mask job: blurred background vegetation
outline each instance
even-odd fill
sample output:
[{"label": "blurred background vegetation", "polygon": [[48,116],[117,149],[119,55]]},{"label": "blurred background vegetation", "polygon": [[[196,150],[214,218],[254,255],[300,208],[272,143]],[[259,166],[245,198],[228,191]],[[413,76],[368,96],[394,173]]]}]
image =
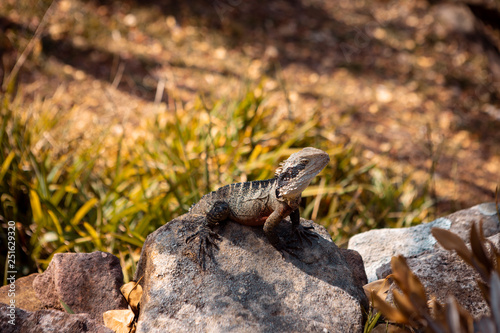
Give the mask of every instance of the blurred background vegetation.
[{"label": "blurred background vegetation", "polygon": [[411,226],[493,198],[500,171],[500,97],[499,6],[496,2],[376,1],[269,1],[264,4],[240,0],[189,1],[29,0],[3,0],[0,5],[0,34],[2,95],[0,109],[0,262],[5,262],[7,221],[17,221],[17,261],[19,276],[45,269],[54,253],[71,251],[88,252],[98,250],[110,252],[120,257],[127,282],[131,277],[147,234],[188,210],[202,195],[225,184],[272,177],[279,162],[302,147],[313,146],[329,152],[332,162],[304,193],[302,215],[325,226],[339,246],[345,246],[350,236],[374,228]]}]

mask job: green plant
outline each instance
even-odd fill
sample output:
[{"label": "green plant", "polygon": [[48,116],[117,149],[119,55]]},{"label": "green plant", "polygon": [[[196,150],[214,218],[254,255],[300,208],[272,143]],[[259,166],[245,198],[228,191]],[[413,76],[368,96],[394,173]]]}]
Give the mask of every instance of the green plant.
[{"label": "green plant", "polygon": [[331,125],[321,125],[318,116],[303,122],[277,116],[272,108],[266,104],[262,84],[249,88],[239,97],[228,101],[200,99],[188,107],[176,102],[173,110],[165,110],[149,120],[136,137],[124,134],[114,138],[107,129],[96,133],[91,140],[71,141],[70,146],[60,150],[46,138],[52,135],[64,136],[70,124],[64,124],[65,114],[79,110],[60,110],[51,106],[49,101],[34,100],[29,117],[22,107],[24,102],[20,96],[13,103],[4,98],[0,112],[3,120],[0,135],[0,192],[2,225],[11,219],[17,222],[19,250],[23,255],[19,260],[24,266],[23,274],[33,270],[33,263],[42,270],[46,267],[55,253],[71,251],[88,252],[99,250],[113,253],[121,259],[126,281],[131,279],[143,242],[149,233],[183,213],[204,194],[225,184],[242,181],[271,178],[279,162],[303,146],[314,146],[329,152],[333,161],[304,193],[302,215],[325,225],[337,240],[344,243],[350,235],[370,228],[421,222],[429,213],[429,198],[417,199],[426,189],[418,188],[408,179],[403,182],[360,157],[359,149],[353,143],[331,141],[329,134],[336,129]]}]

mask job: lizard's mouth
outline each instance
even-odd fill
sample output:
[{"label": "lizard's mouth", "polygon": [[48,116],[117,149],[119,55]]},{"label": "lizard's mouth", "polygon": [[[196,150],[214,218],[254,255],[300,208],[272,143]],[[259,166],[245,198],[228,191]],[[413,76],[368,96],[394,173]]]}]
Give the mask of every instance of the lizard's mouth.
[{"label": "lizard's mouth", "polygon": [[301,194],[309,185],[312,180],[321,170],[316,171],[306,172],[300,172],[294,179],[278,189],[281,197],[292,198],[302,195]]},{"label": "lizard's mouth", "polygon": [[[301,193],[305,190],[312,180],[328,163],[330,159],[328,154],[318,149],[312,148],[306,148],[301,151],[303,155],[297,158],[294,153],[283,163],[281,169],[277,171],[278,185],[277,189],[279,197],[294,198],[301,195]],[[304,155],[304,150],[307,150],[308,154]]]}]

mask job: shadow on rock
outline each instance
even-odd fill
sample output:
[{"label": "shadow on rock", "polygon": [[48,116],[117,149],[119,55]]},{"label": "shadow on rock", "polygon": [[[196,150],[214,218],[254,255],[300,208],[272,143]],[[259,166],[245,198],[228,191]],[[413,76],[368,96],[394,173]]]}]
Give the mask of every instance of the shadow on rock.
[{"label": "shadow on rock", "polygon": [[[197,229],[199,221],[196,217],[186,214],[172,221],[149,235],[144,245],[136,274],[136,280],[143,276],[141,283],[144,289],[138,325],[138,332],[169,330],[182,331],[203,331],[209,328],[216,331],[320,331],[325,329],[331,332],[344,332],[361,331],[363,326],[363,307],[367,307],[367,301],[358,278],[354,276],[339,248],[333,243],[323,226],[315,225],[315,230],[320,236],[311,246],[304,244],[304,250],[298,250],[298,258],[290,257],[283,259],[281,253],[271,246],[260,228],[252,228],[229,222],[220,230],[221,238],[219,249],[214,251],[215,260],[207,262],[207,268],[203,272],[196,259],[197,255],[196,244],[186,244],[184,240]],[[280,237],[286,238],[288,234],[287,221],[283,221],[278,230]],[[311,221],[301,220],[302,225],[313,225]]]}]

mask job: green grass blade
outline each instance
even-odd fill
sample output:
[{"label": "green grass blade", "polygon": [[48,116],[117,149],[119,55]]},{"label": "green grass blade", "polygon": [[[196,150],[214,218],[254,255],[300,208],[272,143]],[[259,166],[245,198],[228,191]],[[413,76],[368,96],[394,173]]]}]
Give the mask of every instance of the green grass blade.
[{"label": "green grass blade", "polygon": [[9,168],[11,163],[16,155],[17,154],[13,151],[11,151],[5,159],[0,169],[0,183],[4,182],[3,181],[3,179]]}]

